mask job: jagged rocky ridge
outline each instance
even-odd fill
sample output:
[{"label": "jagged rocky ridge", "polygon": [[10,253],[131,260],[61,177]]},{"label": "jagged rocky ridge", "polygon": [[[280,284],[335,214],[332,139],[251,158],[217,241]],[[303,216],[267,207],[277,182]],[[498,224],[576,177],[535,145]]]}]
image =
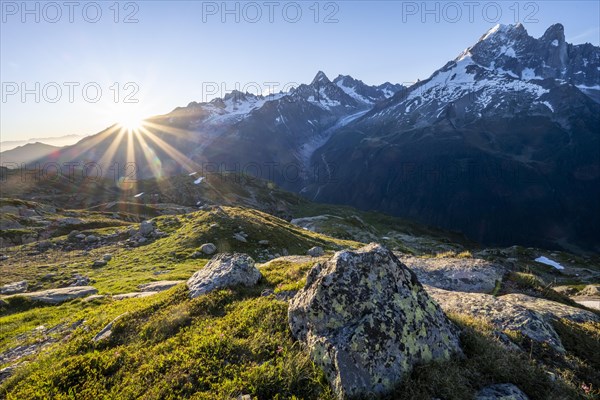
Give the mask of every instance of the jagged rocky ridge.
[{"label": "jagged rocky ridge", "polygon": [[366,209],[375,209],[434,225],[459,230],[482,243],[507,245],[513,243],[593,249],[600,234],[600,207],[596,199],[600,197],[600,104],[596,103],[600,80],[600,49],[589,44],[575,45],[565,43],[562,24],[552,25],[540,39],[530,37],[522,25],[497,26],[484,35],[480,40],[426,79],[401,92],[335,133],[330,140],[313,154],[313,162],[320,165],[320,170],[335,170],[332,182],[315,182],[303,190],[307,196],[318,201],[347,204]]}]

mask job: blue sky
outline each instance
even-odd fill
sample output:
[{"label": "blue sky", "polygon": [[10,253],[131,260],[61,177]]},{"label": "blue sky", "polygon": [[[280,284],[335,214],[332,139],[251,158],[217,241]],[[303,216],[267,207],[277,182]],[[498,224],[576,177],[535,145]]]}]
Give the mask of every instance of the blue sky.
[{"label": "blue sky", "polygon": [[[182,1],[153,1],[119,2],[115,8],[115,1],[78,2],[70,9],[58,0],[58,8],[46,2],[28,2],[26,11],[20,2],[2,1],[0,68],[2,91],[0,118],[0,141],[79,134],[93,134],[114,123],[132,116],[141,117],[164,113],[193,101],[201,101],[235,88],[264,91],[271,87],[279,88],[298,82],[310,82],[318,70],[323,70],[332,79],[339,74],[348,74],[369,84],[378,84],[386,81],[406,83],[425,78],[470,45],[497,23],[523,22],[530,35],[538,38],[553,22],[565,25],[567,42],[600,44],[600,7],[598,1],[480,2],[341,1],[335,2],[290,2],[286,1],[228,2],[225,9],[222,2]],[[127,94],[138,103],[124,102]],[[22,88],[33,92],[22,97]]]}]

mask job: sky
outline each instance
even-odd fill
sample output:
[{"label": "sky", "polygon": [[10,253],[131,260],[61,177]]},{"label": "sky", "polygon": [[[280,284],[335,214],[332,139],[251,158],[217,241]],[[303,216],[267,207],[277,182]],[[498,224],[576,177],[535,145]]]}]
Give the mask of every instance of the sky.
[{"label": "sky", "polygon": [[540,37],[551,24],[559,22],[564,25],[567,42],[578,44],[588,42],[598,46],[600,41],[600,1],[448,1],[438,2],[408,1],[245,1],[241,2],[203,1],[83,1],[29,2],[1,0],[0,51],[0,79],[2,83],[0,110],[0,142],[38,138],[94,134],[113,124],[165,113],[194,101],[207,101],[235,89],[266,93],[309,82],[320,69],[332,79],[339,74],[349,75],[373,85],[387,81],[408,84],[427,77],[472,44],[496,23],[511,24],[522,22],[531,36]]}]

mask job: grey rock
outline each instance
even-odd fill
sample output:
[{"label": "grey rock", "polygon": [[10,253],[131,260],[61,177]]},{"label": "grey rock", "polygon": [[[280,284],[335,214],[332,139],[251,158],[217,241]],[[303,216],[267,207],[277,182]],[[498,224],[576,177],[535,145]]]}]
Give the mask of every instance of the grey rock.
[{"label": "grey rock", "polygon": [[207,255],[211,255],[215,253],[217,249],[215,245],[212,243],[206,243],[202,245],[201,245],[199,250],[203,253]]},{"label": "grey rock", "polygon": [[107,265],[107,262],[103,260],[95,260],[92,265],[93,268],[99,268],[103,267]]},{"label": "grey rock", "polygon": [[139,232],[141,235],[146,236],[150,236],[154,230],[154,226],[151,221],[142,221],[140,225]]},{"label": "grey rock", "polygon": [[17,363],[12,365],[11,365],[4,368],[0,369],[0,383],[1,383],[13,375],[16,370],[22,363]]},{"label": "grey rock", "polygon": [[81,233],[81,234],[74,235],[76,236],[74,237],[78,240],[84,240],[86,239],[86,235]]},{"label": "grey rock", "polygon": [[322,368],[339,399],[350,397],[383,394],[392,390],[415,365],[436,360],[448,359],[452,354],[461,352],[457,330],[419,283],[414,273],[401,263],[392,252],[377,244],[371,244],[358,250],[337,252],[331,259],[323,264],[317,263],[307,276],[306,285],[290,302],[288,316],[292,334],[305,345],[315,363]]},{"label": "grey rock", "polygon": [[75,281],[69,286],[85,286],[89,284],[90,282],[90,278],[86,276],[81,276],[83,275],[76,274],[74,277]]},{"label": "grey rock", "polygon": [[87,297],[86,297],[81,301],[84,302],[89,302],[91,301],[103,299],[107,297],[106,295],[92,295]]},{"label": "grey rock", "polygon": [[141,237],[137,242],[139,244],[143,244],[147,242],[147,239],[145,237]]},{"label": "grey rock", "polygon": [[582,290],[577,293],[578,296],[593,297],[600,297],[600,285],[586,285]]},{"label": "grey rock", "polygon": [[262,275],[254,265],[254,261],[249,255],[237,253],[233,254],[224,253],[216,256],[211,259],[204,268],[198,271],[187,281],[187,285],[190,291],[190,297],[194,298],[210,292],[214,290],[238,285],[251,286],[255,285],[260,279]]},{"label": "grey rock", "polygon": [[4,285],[5,286],[0,287],[0,294],[4,295],[8,295],[20,293],[27,291],[28,285],[27,281],[18,281],[20,282],[16,282]]},{"label": "grey rock", "polygon": [[505,270],[502,266],[480,259],[466,258],[430,258],[408,257],[401,257],[401,259],[417,276],[421,283],[442,289],[455,291],[466,292],[491,293],[494,289],[497,282],[502,280]]},{"label": "grey rock", "polygon": [[133,298],[139,298],[146,297],[154,295],[158,293],[157,291],[147,291],[143,292],[136,292],[126,293],[114,295],[113,294],[112,299],[117,300],[121,300]]},{"label": "grey rock", "polygon": [[323,255],[324,255],[324,251],[322,247],[316,246],[308,250],[307,253],[309,255],[312,257],[319,257]]},{"label": "grey rock", "polygon": [[270,244],[269,240],[260,240],[258,243],[259,245],[268,246]]},{"label": "grey rock", "polygon": [[62,218],[58,220],[57,221],[58,225],[62,227],[70,226],[75,225],[80,225],[84,223],[84,221],[78,218],[68,217],[64,218]]},{"label": "grey rock", "polygon": [[125,313],[118,316],[112,321],[103,328],[92,340],[95,342],[108,339],[111,337],[112,333],[112,329],[115,323],[124,316],[128,314],[129,313]]},{"label": "grey rock", "polygon": [[28,298],[33,301],[37,301],[49,304],[57,304],[78,298],[86,297],[97,293],[97,289],[90,286],[79,286],[75,287],[72,287],[53,289],[35,292],[24,293],[8,297],[21,296]]},{"label": "grey rock", "polygon": [[85,236],[84,241],[87,243],[94,243],[99,241],[99,238],[97,236],[93,235],[87,235],[89,236]]},{"label": "grey rock", "polygon": [[593,309],[600,311],[600,298],[596,297],[597,298],[579,297],[573,297],[572,299],[575,301],[579,304],[588,308]]},{"label": "grey rock", "polygon": [[571,321],[580,323],[587,322],[600,322],[600,317],[598,314],[575,307],[570,306],[560,303],[544,299],[534,297],[522,294],[508,294],[499,297],[499,299],[520,305],[539,314],[548,321],[555,319],[567,319]]},{"label": "grey rock", "polygon": [[529,400],[528,396],[523,392],[516,386],[512,384],[494,384],[484,388],[476,394],[476,400]]},{"label": "grey rock", "polygon": [[243,234],[239,233],[234,233],[233,237],[237,240],[241,242],[242,242],[246,243],[247,241],[246,237]]},{"label": "grey rock", "polygon": [[103,256],[103,260],[108,262],[109,261],[112,259],[112,254],[104,254]]},{"label": "grey rock", "polygon": [[185,282],[181,280],[168,281],[166,280],[164,281],[157,281],[139,285],[138,289],[143,292],[159,292],[167,290],[179,284]]},{"label": "grey rock", "polygon": [[507,296],[497,297],[486,294],[477,293],[455,292],[439,289],[426,285],[426,290],[438,303],[446,313],[454,313],[463,314],[482,319],[490,323],[499,331],[516,331],[534,341],[548,344],[560,353],[565,351],[558,335],[549,321],[543,315],[520,304],[511,302],[503,298]]}]

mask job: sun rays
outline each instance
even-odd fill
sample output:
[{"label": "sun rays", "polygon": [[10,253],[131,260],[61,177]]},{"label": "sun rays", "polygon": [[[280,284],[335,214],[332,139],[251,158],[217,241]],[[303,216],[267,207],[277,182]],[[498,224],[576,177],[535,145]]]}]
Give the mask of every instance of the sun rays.
[{"label": "sun rays", "polygon": [[[114,177],[115,183],[123,192],[124,196],[121,201],[138,201],[130,196],[142,191],[139,181],[143,178],[153,177],[158,179],[165,176],[164,168],[175,168],[180,169],[182,173],[189,173],[198,170],[199,166],[180,150],[174,147],[165,140],[166,135],[183,140],[191,138],[191,132],[158,123],[159,119],[147,120],[132,118],[123,120],[104,131],[82,144],[80,155],[84,155],[88,160],[93,157],[103,170],[112,172],[104,176]],[[96,154],[101,151],[101,155]]]}]

